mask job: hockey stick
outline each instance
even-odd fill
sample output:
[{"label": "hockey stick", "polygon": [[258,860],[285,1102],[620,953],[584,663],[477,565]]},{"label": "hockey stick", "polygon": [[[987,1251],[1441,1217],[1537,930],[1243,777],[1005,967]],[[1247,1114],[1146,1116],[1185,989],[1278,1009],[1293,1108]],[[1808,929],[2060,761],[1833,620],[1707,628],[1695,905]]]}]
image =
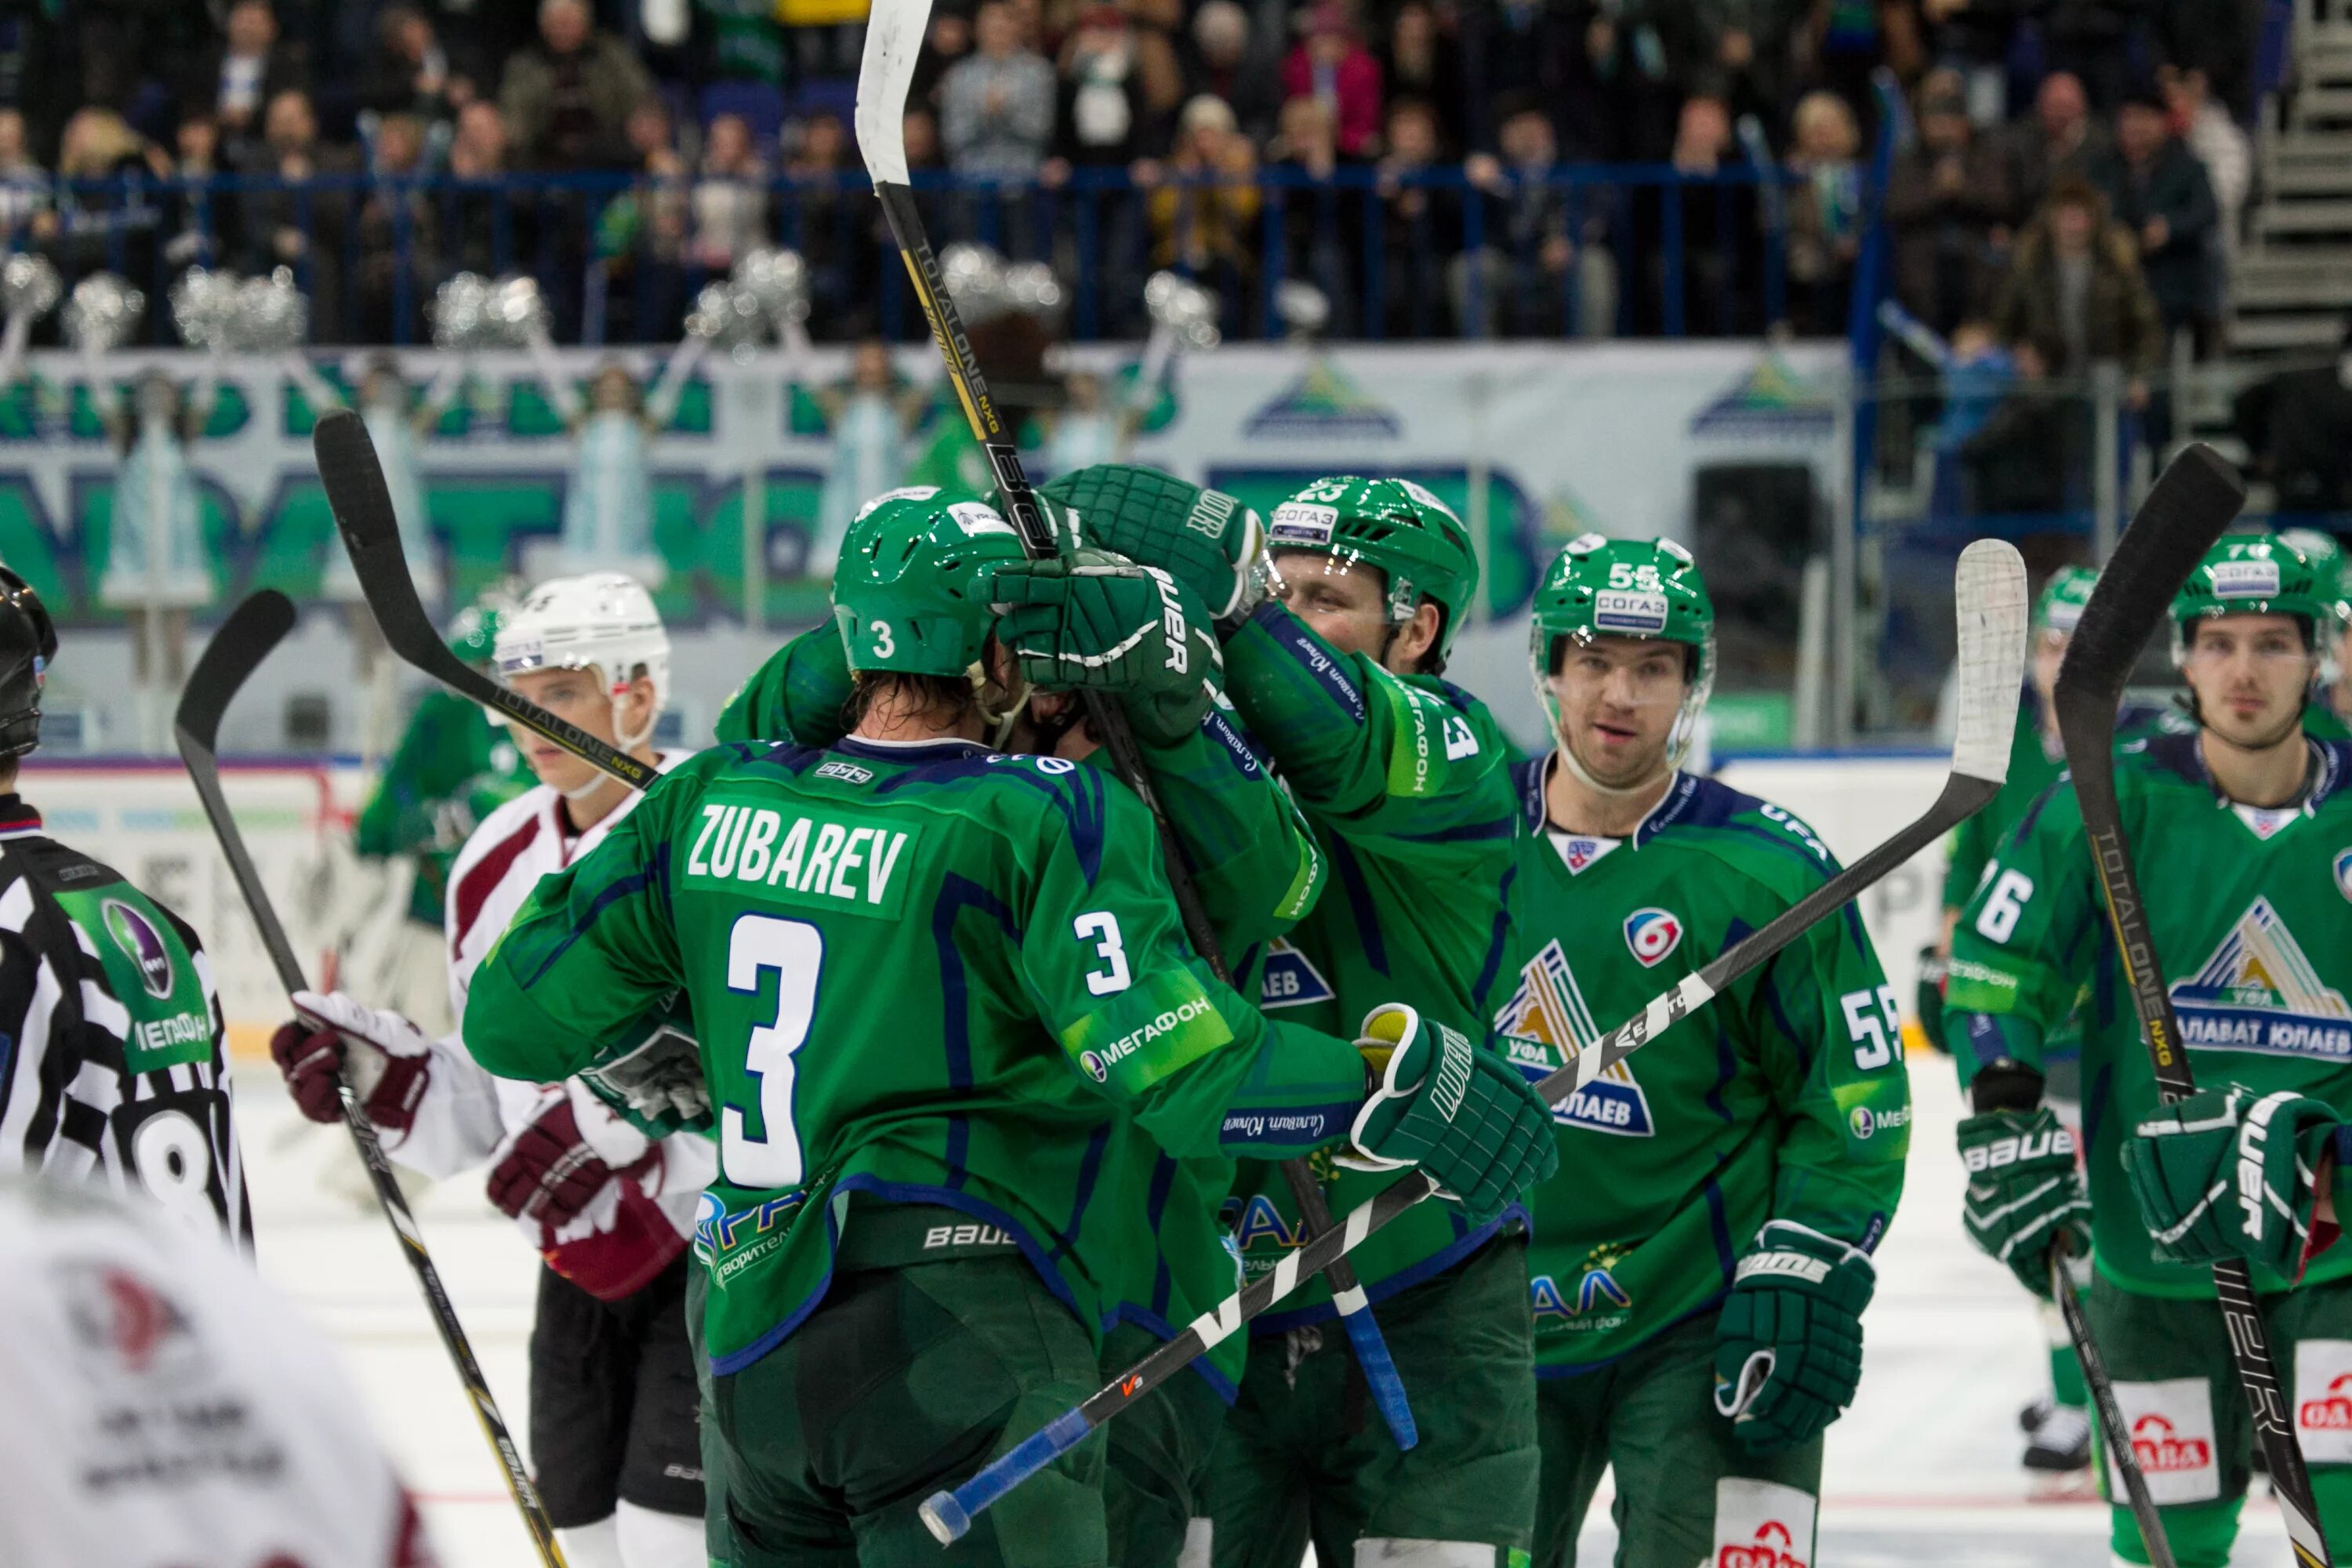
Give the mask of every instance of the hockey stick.
[{"label": "hockey stick", "polygon": [[[488,707],[640,792],[659,776],[656,769],[548,712],[510,688],[471,667],[451,651],[418,600],[377,454],[362,419],[346,409],[322,414],[314,428],[314,453],[332,513],[359,584],[388,647],[395,656],[449,689]],[[1418,1436],[1404,1390],[1360,1283],[1344,1263],[1329,1275],[1335,1302],[1384,1419],[1402,1449],[1414,1447]],[[1159,821],[1171,887],[1186,917],[1196,947],[1221,979],[1229,979],[1213,929],[1209,927],[1164,820]],[[1328,1231],[1333,1224],[1323,1191],[1301,1161],[1281,1165],[1308,1230]],[[1138,773],[1138,789],[1160,820],[1159,806]],[[1101,710],[1118,721],[1118,734],[1127,735],[1123,714],[1107,703]]]},{"label": "hockey stick", "polygon": [[[2244,488],[2228,464],[2202,444],[2191,444],[2166,469],[2145,500],[2101,576],[2069,644],[2053,692],[2053,703],[2079,807],[2114,931],[2117,952],[2149,1052],[2160,1104],[2173,1104],[2196,1091],[2116,802],[2113,756],[2116,711],[2130,670],[2200,559],[2234,519],[2244,500]],[[2246,1262],[2233,1258],[2214,1264],[2212,1275],[2234,1364],[2296,1557],[2305,1568],[2330,1563],[2303,1457],[2294,1439]]]},{"label": "hockey stick", "polygon": [[314,455],[337,526],[364,596],[388,646],[397,657],[442,685],[503,715],[639,791],[648,787],[659,777],[659,770],[558,718],[463,661],[447,647],[417,597],[400,542],[396,518],[373,445],[360,416],[345,408],[320,414],[313,430]]},{"label": "hockey stick", "polygon": [[[1927,812],[1744,940],[1656,997],[1639,1013],[1587,1047],[1570,1051],[1570,1060],[1535,1086],[1545,1100],[1556,1106],[1766,962],[1994,798],[2006,776],[2023,670],[2027,608],[2024,565],[2014,548],[1998,541],[1978,541],[1962,552],[1954,588],[1958,618],[1958,723],[1950,774]],[[1435,1190],[1417,1168],[1346,1216],[1340,1231],[1314,1237],[1136,1366],[991,1463],[961,1487],[935,1493],[920,1506],[925,1523],[944,1544],[967,1532],[971,1518],[1082,1441],[1087,1434],[1258,1314],[1333,1257],[1349,1249]]]},{"label": "hockey stick", "polygon": [[2070,1338],[2096,1414],[2106,1452],[2112,1456],[2125,1488],[2130,1510],[2152,1561],[2152,1568],[2176,1568],[2176,1560],[2132,1444],[2129,1426],[2123,1417],[2108,1374],[2066,1267],[2068,1249],[2063,1237],[2048,1250],[2048,1268],[2053,1300]]},{"label": "hockey stick", "polygon": [[[856,139],[896,245],[942,356],[950,383],[989,462],[1000,500],[1033,560],[1056,554],[1055,540],[1021,465],[1013,432],[1001,421],[926,234],[908,181],[903,134],[904,110],[932,0],[875,0],[870,11],[854,114]],[[1087,724],[1109,754],[1117,774],[1141,797],[1159,828],[1170,886],[1189,938],[1220,980],[1231,979],[1213,925],[1192,885],[1184,858],[1150,783],[1123,710],[1098,693],[1084,693]],[[1401,1450],[1414,1447],[1418,1435],[1403,1385],[1350,1264],[1337,1258],[1326,1271],[1334,1300],[1371,1394]],[[1302,1160],[1279,1163],[1307,1233],[1326,1234],[1334,1223],[1323,1188]]]},{"label": "hockey stick", "polygon": [[[216,630],[189,677],[173,717],[177,747],[251,917],[289,997],[308,983],[221,790],[216,738],[224,712],[243,684],[295,625],[296,611],[285,595],[267,588],[244,599]],[[446,1350],[545,1568],[563,1568],[564,1562],[547,1513],[498,1407],[373,1126],[347,1081],[338,1071],[337,1085],[344,1121],[385,1215],[396,1233]]]}]

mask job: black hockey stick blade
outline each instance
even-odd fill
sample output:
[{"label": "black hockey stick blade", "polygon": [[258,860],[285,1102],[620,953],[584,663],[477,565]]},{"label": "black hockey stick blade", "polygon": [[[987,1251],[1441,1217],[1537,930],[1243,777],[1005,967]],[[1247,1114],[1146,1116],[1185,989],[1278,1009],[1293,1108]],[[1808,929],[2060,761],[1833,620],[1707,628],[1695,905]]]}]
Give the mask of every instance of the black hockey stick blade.
[{"label": "black hockey stick blade", "polygon": [[174,714],[175,743],[275,970],[289,994],[308,985],[299,962],[267,894],[222,791],[217,763],[217,735],[228,704],[256,669],[294,627],[298,615],[289,598],[276,590],[264,588],[240,602],[215,632],[187,679]]},{"label": "black hockey stick blade", "polygon": [[[289,997],[308,984],[220,786],[216,743],[222,718],[238,690],[295,625],[295,609],[285,595],[265,588],[242,601],[215,632],[189,679],[173,717],[177,744],[218,843]],[[342,1116],[383,1213],[397,1236],[442,1339],[544,1568],[565,1568],[554,1530],[491,1393],[372,1123],[345,1079],[337,1074]]]},{"label": "black hockey stick blade", "polygon": [[2131,1440],[2131,1431],[2115,1397],[2112,1384],[2068,1270],[2066,1247],[2062,1238],[2047,1254],[2053,1296],[2079,1363],[2101,1431],[2105,1452],[2121,1478],[2130,1510],[2154,1568],[2176,1568],[2176,1560]]},{"label": "black hockey stick blade", "polygon": [[[2028,616],[2025,568],[2015,548],[1997,541],[1978,541],[1963,552],[1954,588],[1958,622],[1959,720],[1949,777],[1927,813],[1704,967],[1651,1001],[1642,1011],[1587,1047],[1535,1087],[1555,1106],[1770,958],[1991,801],[2004,783],[2021,688]],[[927,1527],[944,1544],[966,1533],[973,1518],[1219,1342],[1436,1190],[1427,1176],[1416,1168],[1342,1218],[1337,1227],[1308,1239],[1121,1375],[951,1489],[936,1491],[919,1507]]]},{"label": "black hockey stick blade", "polygon": [[450,650],[417,597],[400,539],[395,513],[373,445],[359,415],[340,408],[320,416],[313,433],[314,454],[337,527],[372,613],[394,654],[440,684],[503,715],[639,791],[650,786],[660,771],[557,717],[469,666]]},{"label": "black hockey stick blade", "polygon": [[[2079,807],[2123,970],[2149,1054],[2160,1103],[2175,1103],[2196,1090],[2117,804],[2113,757],[2117,702],[2133,664],[2200,558],[2233,521],[2244,500],[2243,489],[2232,468],[2207,447],[2192,443],[2163,473],[2137,513],[2083,612],[2061,668],[2053,700]],[[2306,1468],[2297,1446],[2246,1262],[2231,1258],[2214,1265],[2212,1274],[2235,1367],[2297,1563],[2306,1568],[2330,1563]]]}]

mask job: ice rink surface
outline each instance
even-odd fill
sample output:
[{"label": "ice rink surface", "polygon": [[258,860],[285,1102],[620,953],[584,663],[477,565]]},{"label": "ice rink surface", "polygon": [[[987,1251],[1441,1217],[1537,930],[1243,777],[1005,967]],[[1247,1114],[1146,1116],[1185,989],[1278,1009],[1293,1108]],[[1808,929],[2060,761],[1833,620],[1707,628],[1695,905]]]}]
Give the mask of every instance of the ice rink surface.
[{"label": "ice rink surface", "polygon": [[[1830,1436],[1817,1563],[1833,1568],[1936,1563],[1986,1568],[2096,1568],[2109,1560],[2104,1504],[2044,1495],[2020,1467],[2016,1410],[2047,1381],[2037,1316],[2008,1274],[1970,1249],[1959,1225],[1961,1174],[1952,1146],[1959,1099],[1946,1058],[1921,1056],[1911,1079],[1917,1105],[1907,1189],[1892,1234],[1880,1250],[1881,1283],[1866,1319],[1866,1370],[1858,1401]],[[427,1516],[447,1568],[515,1568],[534,1556],[388,1227],[372,1206],[342,1132],[300,1122],[266,1062],[240,1062],[238,1099],[263,1271],[332,1337]],[[515,1436],[528,1447],[525,1357],[537,1261],[515,1229],[486,1205],[478,1174],[441,1183],[416,1204],[428,1242]],[[2260,1496],[2249,1505],[2236,1563],[2278,1564],[2289,1555],[2274,1510]],[[1604,1501],[1580,1545],[1582,1568],[1606,1568],[1614,1553]]]}]

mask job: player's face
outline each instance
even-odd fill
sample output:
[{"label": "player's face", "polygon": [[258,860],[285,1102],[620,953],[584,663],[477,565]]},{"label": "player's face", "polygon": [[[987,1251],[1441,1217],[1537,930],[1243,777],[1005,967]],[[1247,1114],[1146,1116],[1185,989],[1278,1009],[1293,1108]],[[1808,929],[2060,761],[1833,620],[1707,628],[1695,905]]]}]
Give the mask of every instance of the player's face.
[{"label": "player's face", "polygon": [[[518,672],[509,681],[518,693],[576,727],[609,743],[617,744],[614,706],[601,672],[593,668],[581,669],[544,669]],[[561,794],[570,795],[595,781],[600,771],[535,733],[512,725],[509,727],[536,778]]]},{"label": "player's face", "polygon": [[1559,708],[1559,738],[1585,771],[1601,784],[1622,789],[1662,774],[1674,727],[1685,694],[1686,653],[1682,645],[1660,639],[1604,637],[1584,642],[1563,638],[1550,682]]},{"label": "player's face", "polygon": [[2184,665],[2184,677],[2196,696],[2201,721],[2231,744],[2254,749],[2275,745],[2294,733],[2315,662],[2297,622],[2283,615],[2227,616],[2198,624]]},{"label": "player's face", "polygon": [[1440,613],[1432,603],[1420,605],[1412,620],[1398,626],[1388,619],[1386,574],[1380,569],[1339,552],[1285,549],[1271,554],[1276,575],[1275,595],[1318,636],[1340,652],[1368,656],[1399,675],[1414,671],[1435,641],[1441,625]]}]

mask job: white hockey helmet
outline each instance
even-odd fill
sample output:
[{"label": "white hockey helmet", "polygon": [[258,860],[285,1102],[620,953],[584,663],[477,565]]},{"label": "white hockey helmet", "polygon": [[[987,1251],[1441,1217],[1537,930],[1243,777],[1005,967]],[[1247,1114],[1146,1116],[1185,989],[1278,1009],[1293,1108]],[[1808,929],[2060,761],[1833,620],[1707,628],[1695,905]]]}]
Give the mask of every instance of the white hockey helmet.
[{"label": "white hockey helmet", "polygon": [[670,643],[650,595],[641,584],[619,572],[602,572],[549,580],[534,588],[517,609],[504,616],[497,633],[494,656],[499,676],[509,679],[519,673],[545,668],[597,669],[616,706],[640,666],[654,688],[653,710],[641,732],[616,736],[625,750],[647,741],[668,697]]}]

